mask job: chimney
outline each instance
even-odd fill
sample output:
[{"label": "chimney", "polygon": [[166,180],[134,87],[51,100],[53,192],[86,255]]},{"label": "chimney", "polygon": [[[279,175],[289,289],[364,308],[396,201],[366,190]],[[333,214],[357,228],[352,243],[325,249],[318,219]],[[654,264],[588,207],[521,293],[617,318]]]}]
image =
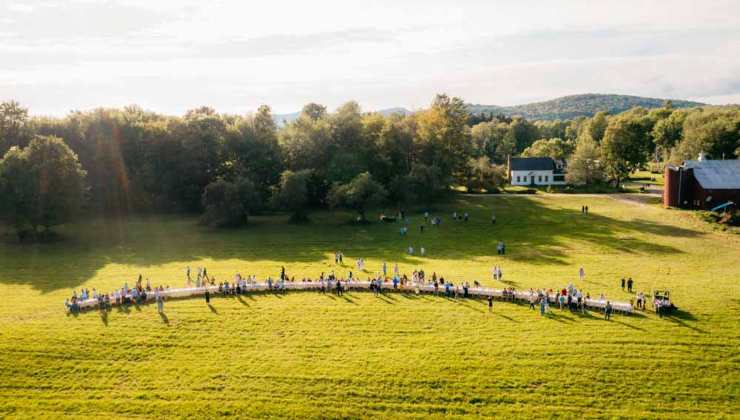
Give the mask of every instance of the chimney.
[{"label": "chimney", "polygon": [[511,164],[511,154],[507,154],[507,174],[510,182],[512,181]]}]

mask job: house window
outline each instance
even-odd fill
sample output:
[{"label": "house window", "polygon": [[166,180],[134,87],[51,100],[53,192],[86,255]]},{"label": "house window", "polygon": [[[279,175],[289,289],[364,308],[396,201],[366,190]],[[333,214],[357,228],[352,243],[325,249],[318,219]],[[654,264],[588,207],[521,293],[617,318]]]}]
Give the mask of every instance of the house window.
[{"label": "house window", "polygon": [[556,182],[564,182],[565,179],[564,175],[554,175],[553,177],[553,181]]},{"label": "house window", "polygon": [[547,175],[545,175],[545,182],[549,182],[549,176]]},{"label": "house window", "polygon": [[523,182],[527,182],[527,176],[523,176]]},{"label": "house window", "polygon": [[542,182],[542,177],[540,174],[538,177],[538,182]]},{"label": "house window", "polygon": [[516,179],[517,182],[520,182],[520,176],[517,176]]}]

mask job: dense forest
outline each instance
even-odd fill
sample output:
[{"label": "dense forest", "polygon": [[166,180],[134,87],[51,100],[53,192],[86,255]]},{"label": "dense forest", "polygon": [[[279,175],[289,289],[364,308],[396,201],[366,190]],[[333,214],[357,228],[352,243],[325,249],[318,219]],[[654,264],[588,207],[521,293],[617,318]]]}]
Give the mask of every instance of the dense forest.
[{"label": "dense forest", "polygon": [[740,107],[674,108],[671,103],[650,110],[639,107],[612,116],[604,112],[568,120],[531,120],[500,115],[471,115],[463,99],[437,95],[427,109],[411,114],[363,113],[358,104],[350,101],[331,113],[322,104],[307,104],[296,119],[278,128],[267,105],[249,115],[221,114],[207,107],[190,110],[183,116],[160,115],[134,106],[71,113],[63,118],[34,117],[17,102],[0,103],[0,188],[3,198],[0,209],[5,220],[25,235],[66,221],[83,211],[95,215],[124,216],[133,212],[201,212],[205,223],[220,226],[246,224],[248,215],[279,209],[288,210],[296,221],[308,219],[309,209],[325,206],[353,209],[363,221],[367,206],[429,206],[456,185],[472,190],[495,190],[505,182],[507,155],[548,156],[568,162],[568,181],[574,184],[619,183],[634,169],[694,157],[702,150],[714,158],[736,158],[740,152]]}]

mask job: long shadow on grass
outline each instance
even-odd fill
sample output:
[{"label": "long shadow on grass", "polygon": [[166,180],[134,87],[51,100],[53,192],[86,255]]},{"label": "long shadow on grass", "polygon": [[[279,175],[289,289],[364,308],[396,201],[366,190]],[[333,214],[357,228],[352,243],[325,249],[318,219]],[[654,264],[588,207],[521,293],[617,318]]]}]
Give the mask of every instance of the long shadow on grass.
[{"label": "long shadow on grass", "polygon": [[705,335],[708,332],[688,323],[685,321],[697,321],[697,318],[692,314],[686,311],[680,310],[675,310],[673,314],[663,316],[663,318],[671,322],[680,326]]},{"label": "long shadow on grass", "polygon": [[[232,230],[215,230],[196,225],[196,219],[177,216],[132,219],[127,221],[99,220],[63,227],[60,232],[67,240],[48,244],[18,245],[8,241],[0,243],[0,284],[28,284],[45,293],[61,289],[72,289],[87,281],[109,263],[139,267],[120,280],[132,284],[140,271],[147,278],[147,268],[175,262],[182,266],[182,279],[150,279],[156,284],[181,284],[186,266],[196,269],[202,259],[243,261],[239,271],[249,274],[250,262],[275,262],[275,278],[282,264],[290,271],[290,264],[324,262],[332,268],[334,250],[341,250],[350,261],[360,257],[420,267],[429,259],[468,260],[495,255],[496,244],[500,239],[507,244],[507,253],[502,258],[534,264],[565,264],[572,243],[585,243],[595,251],[616,252],[649,256],[684,252],[677,248],[660,243],[660,237],[693,238],[703,233],[644,219],[620,220],[601,215],[596,207],[587,216],[575,209],[556,207],[562,204],[559,200],[548,206],[547,201],[536,197],[466,197],[439,206],[434,215],[444,220],[439,228],[428,227],[422,235],[417,229],[424,217],[412,213],[408,236],[401,237],[398,233],[399,224],[374,223],[363,225],[346,224],[352,216],[347,213],[318,212],[312,216],[313,223],[302,225],[287,224],[285,216],[261,216],[250,218],[250,226]],[[406,254],[408,245],[427,248],[427,255],[422,258]],[[451,211],[470,212],[470,222],[452,221]],[[574,196],[574,202],[588,204],[589,198]],[[491,211],[496,212],[497,224],[490,224]],[[320,270],[315,273],[296,273],[301,276],[317,277]],[[343,270],[352,268],[346,261]]]}]

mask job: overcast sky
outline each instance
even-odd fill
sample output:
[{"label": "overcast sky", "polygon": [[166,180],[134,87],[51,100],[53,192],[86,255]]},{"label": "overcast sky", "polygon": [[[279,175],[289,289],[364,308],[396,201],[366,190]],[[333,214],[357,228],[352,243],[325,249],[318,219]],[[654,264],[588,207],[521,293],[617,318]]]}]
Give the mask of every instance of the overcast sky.
[{"label": "overcast sky", "polygon": [[211,105],[221,112],[244,113],[268,103],[276,113],[298,111],[306,102],[318,102],[333,108],[348,100],[357,100],[366,111],[397,106],[414,109],[426,106],[437,91],[459,96],[472,103],[511,105],[580,93],[613,93],[695,100],[719,104],[740,102],[740,1],[646,1],[489,1],[382,0],[300,1],[165,1],[161,0],[59,1],[0,0],[0,100],[17,99],[34,114],[63,115],[73,109],[137,104],[154,111],[177,114],[201,105]]}]

